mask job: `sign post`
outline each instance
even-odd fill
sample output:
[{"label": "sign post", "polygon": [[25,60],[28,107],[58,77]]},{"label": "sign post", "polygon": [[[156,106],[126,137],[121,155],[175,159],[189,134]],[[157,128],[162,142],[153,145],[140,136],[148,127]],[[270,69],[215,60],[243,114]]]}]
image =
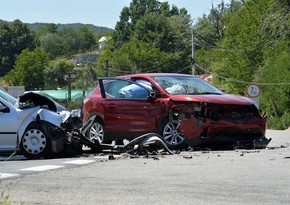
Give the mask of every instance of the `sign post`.
[{"label": "sign post", "polygon": [[254,98],[258,97],[260,94],[260,89],[259,85],[255,84],[249,84],[246,89],[246,92],[249,97]]},{"label": "sign post", "polygon": [[256,107],[260,108],[259,107],[259,101],[257,97],[260,95],[260,88],[258,84],[249,84],[246,89],[246,94],[247,92],[248,97],[255,101]]}]

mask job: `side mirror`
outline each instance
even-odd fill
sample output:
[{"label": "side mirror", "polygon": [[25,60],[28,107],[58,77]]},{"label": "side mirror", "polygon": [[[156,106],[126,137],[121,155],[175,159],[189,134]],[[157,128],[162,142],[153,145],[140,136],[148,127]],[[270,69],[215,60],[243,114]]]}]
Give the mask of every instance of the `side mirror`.
[{"label": "side mirror", "polygon": [[9,112],[9,108],[4,106],[1,102],[0,105],[0,112],[6,113]]},{"label": "side mirror", "polygon": [[155,100],[156,99],[159,97],[159,93],[155,91],[150,91],[149,94],[149,99]]}]

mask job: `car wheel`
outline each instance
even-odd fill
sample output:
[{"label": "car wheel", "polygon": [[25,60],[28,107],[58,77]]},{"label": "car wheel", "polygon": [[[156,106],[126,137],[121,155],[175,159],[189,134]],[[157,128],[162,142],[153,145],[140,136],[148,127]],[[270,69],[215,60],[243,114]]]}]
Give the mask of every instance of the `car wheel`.
[{"label": "car wheel", "polygon": [[41,127],[38,123],[31,123],[27,128],[21,140],[20,147],[22,154],[26,157],[30,159],[47,158],[49,155],[49,153],[51,145],[51,141],[49,137],[45,134]]},{"label": "car wheel", "polygon": [[168,118],[167,120],[166,120],[162,123],[160,132],[159,133],[162,137],[167,146],[171,149],[178,150],[178,149],[182,149],[186,147],[185,136],[177,130],[178,125],[179,127],[179,122],[177,121],[169,122]]},{"label": "car wheel", "polygon": [[100,120],[96,119],[89,129],[87,135],[87,136],[90,140],[100,144],[104,142],[104,128],[103,124]]}]

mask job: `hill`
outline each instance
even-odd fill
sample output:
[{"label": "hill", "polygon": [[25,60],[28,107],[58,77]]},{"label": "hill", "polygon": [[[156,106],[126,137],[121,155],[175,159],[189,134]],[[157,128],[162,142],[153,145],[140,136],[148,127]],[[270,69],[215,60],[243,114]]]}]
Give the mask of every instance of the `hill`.
[{"label": "hill", "polygon": [[[56,24],[58,29],[64,28],[66,27],[78,29],[83,26],[86,25],[92,30],[94,34],[103,34],[107,32],[114,30],[106,27],[103,27],[97,26],[90,24],[72,23],[68,23],[70,24]],[[30,23],[29,26],[32,30],[38,30],[38,29],[47,25],[49,24],[47,23]]]},{"label": "hill", "polygon": [[[105,27],[97,26],[96,26],[92,24],[73,23],[68,23],[70,24],[56,24],[58,29],[60,29],[66,27],[78,29],[83,26],[86,25],[91,29],[94,34],[103,34],[107,32],[113,31],[113,29]],[[33,23],[27,23],[23,22],[26,24],[33,30],[37,30],[49,24],[50,23],[37,23],[39,22]],[[0,22],[2,22],[5,20],[1,20],[0,18]]]}]

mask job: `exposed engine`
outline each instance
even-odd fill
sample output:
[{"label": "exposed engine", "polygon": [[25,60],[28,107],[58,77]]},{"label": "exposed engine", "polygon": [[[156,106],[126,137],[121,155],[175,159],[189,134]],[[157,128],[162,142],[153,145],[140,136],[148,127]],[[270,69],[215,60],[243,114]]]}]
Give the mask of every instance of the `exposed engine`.
[{"label": "exposed engine", "polygon": [[243,146],[250,148],[254,148],[253,141],[260,138],[265,138],[266,116],[261,116],[256,106],[252,105],[234,105],[220,104],[198,103],[179,103],[171,106],[170,119],[173,121],[179,120],[179,124],[177,129],[185,136],[191,145],[219,146],[222,144],[227,144],[233,147],[238,146],[242,147]]}]

